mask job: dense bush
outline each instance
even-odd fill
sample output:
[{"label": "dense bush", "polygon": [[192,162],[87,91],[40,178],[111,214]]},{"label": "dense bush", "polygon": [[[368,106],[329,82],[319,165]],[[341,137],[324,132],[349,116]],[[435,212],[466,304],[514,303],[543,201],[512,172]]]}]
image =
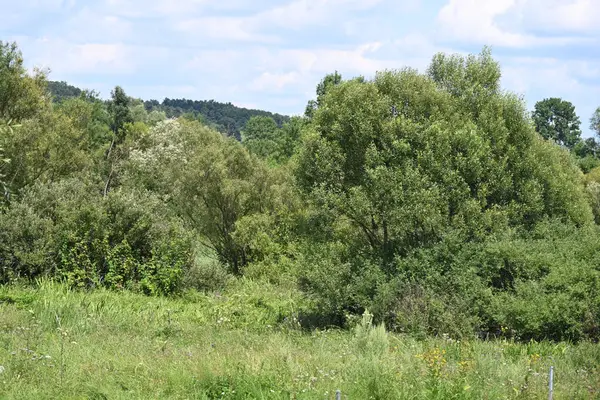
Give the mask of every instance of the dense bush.
[{"label": "dense bush", "polygon": [[1,278],[4,283],[19,278],[37,278],[43,276],[55,276],[79,287],[103,286],[113,288],[128,288],[154,294],[175,292],[179,288],[183,271],[191,267],[192,245],[191,238],[174,216],[167,215],[161,203],[147,193],[114,191],[106,199],[99,196],[102,186],[84,177],[65,179],[47,184],[37,184],[23,192],[22,198],[15,202],[0,220],[0,248],[2,271]]}]

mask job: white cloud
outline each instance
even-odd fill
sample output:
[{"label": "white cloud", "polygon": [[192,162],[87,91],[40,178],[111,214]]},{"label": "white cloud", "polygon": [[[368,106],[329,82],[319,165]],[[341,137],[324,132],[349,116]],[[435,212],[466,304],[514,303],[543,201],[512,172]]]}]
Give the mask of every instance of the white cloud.
[{"label": "white cloud", "polygon": [[600,31],[600,24],[598,24],[598,18],[600,15],[600,2],[596,0],[518,0],[515,9],[515,15],[519,15],[519,20],[523,29],[529,29],[534,28],[539,31],[586,34],[594,33]]},{"label": "white cloud", "polygon": [[131,73],[136,69],[132,51],[122,44],[106,44],[98,43],[74,44],[61,39],[43,37],[36,39],[24,38],[16,38],[27,60],[29,65],[44,68],[48,68],[60,77],[65,77],[71,74],[110,74]]},{"label": "white cloud", "polygon": [[122,17],[109,14],[100,14],[89,8],[85,8],[80,11],[68,19],[64,25],[64,30],[65,34],[60,38],[78,43],[85,42],[105,42],[122,41],[131,38],[135,35],[135,30],[132,22]]},{"label": "white cloud", "polygon": [[282,90],[286,86],[290,84],[297,83],[301,79],[301,75],[295,71],[285,73],[276,73],[266,72],[262,74],[257,78],[250,84],[250,90],[261,91],[267,90],[274,91],[278,91]]},{"label": "white cloud", "polygon": [[253,23],[258,26],[266,24],[280,26],[280,27],[297,29],[305,26],[326,23],[331,20],[336,16],[343,15],[348,13],[370,9],[384,1],[385,0],[296,0],[286,4],[258,14],[253,17]]},{"label": "white cloud", "polygon": [[[281,42],[279,36],[260,33],[270,29],[297,30],[310,26],[331,24],[353,13],[371,9],[386,0],[295,0],[288,3],[259,12],[253,14],[236,17],[215,16],[207,17],[195,17],[173,23],[175,29],[202,37],[206,37],[231,40],[273,43]],[[403,0],[411,3],[415,0]]]},{"label": "white cloud", "polygon": [[[532,19],[544,24],[552,23],[562,15],[567,16],[566,20],[576,21],[580,20],[582,7],[575,3],[560,6],[557,11],[548,12],[540,11],[549,8],[548,3],[541,4],[541,0],[496,0],[492,1],[472,0],[450,0],[440,11],[437,18],[440,39],[495,45],[506,47],[528,47],[540,45],[563,45],[579,41],[582,39],[565,36],[544,37],[526,33],[525,29],[509,30],[509,26],[515,26],[515,23],[503,24],[498,23],[500,19],[520,21],[521,28]],[[578,3],[588,3],[590,0],[578,0]],[[555,33],[562,34],[558,28]]]},{"label": "white cloud", "polygon": [[273,43],[278,41],[278,37],[257,33],[252,24],[252,20],[246,18],[224,17],[205,17],[201,18],[188,19],[174,24],[175,29],[186,33],[195,35],[194,39],[201,41],[209,39],[222,39],[236,41]]}]

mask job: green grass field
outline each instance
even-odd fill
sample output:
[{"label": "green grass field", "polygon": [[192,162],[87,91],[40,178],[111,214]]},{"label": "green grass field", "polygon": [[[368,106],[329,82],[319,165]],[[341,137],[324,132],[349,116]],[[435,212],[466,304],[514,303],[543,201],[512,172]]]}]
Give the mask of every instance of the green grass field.
[{"label": "green grass field", "polygon": [[520,344],[509,342],[457,341],[441,338],[422,340],[387,333],[380,327],[361,324],[351,332],[337,330],[302,332],[294,324],[297,293],[251,281],[238,281],[222,294],[189,293],[177,299],[156,298],[99,290],[88,293],[71,291],[60,285],[46,282],[36,288],[0,287],[0,399],[333,399],[338,388],[346,399],[547,399],[548,371],[551,364],[555,367],[555,399],[600,399],[600,348],[597,344],[537,343]]}]

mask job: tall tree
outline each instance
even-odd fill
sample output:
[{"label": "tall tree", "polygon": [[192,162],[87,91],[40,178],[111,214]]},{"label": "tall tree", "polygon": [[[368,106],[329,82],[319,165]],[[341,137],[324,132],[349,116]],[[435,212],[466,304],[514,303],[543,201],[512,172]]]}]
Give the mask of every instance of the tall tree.
[{"label": "tall tree", "polygon": [[23,63],[23,57],[16,43],[7,43],[0,41],[0,119],[11,120],[18,122],[23,119],[31,117],[47,106],[47,99],[45,95],[46,87],[46,77],[43,72],[36,70],[33,75],[28,75]]},{"label": "tall tree", "polygon": [[321,80],[317,86],[316,91],[317,99],[309,101],[305,111],[305,116],[311,119],[316,110],[320,105],[324,97],[330,88],[331,88],[342,83],[342,75],[335,71],[334,73],[328,74]]},{"label": "tall tree", "polygon": [[[568,218],[581,223],[591,221],[591,212],[577,179],[578,170],[565,152],[540,140],[530,126],[524,104],[515,96],[500,91],[500,68],[486,50],[480,56],[435,56],[427,77],[409,69],[379,73],[373,81],[365,83],[347,81],[328,89],[308,127],[296,172],[297,180],[310,201],[316,201],[320,209],[333,210],[338,216],[339,225],[352,234],[341,239],[381,260],[386,268],[413,249],[436,243],[450,231],[459,230],[468,240],[499,228],[532,224],[548,217]],[[392,105],[404,105],[403,110],[396,117],[390,111]]]},{"label": "tall tree", "polygon": [[574,104],[559,98],[548,98],[536,103],[533,113],[533,118],[537,132],[546,139],[551,140],[570,149],[572,149],[581,140],[580,120],[575,111]]},{"label": "tall tree", "polygon": [[126,123],[132,123],[133,119],[130,108],[129,109],[130,100],[123,90],[120,86],[116,86],[114,90],[111,93],[111,100],[109,104],[109,111],[112,117],[111,128],[116,139],[116,144],[120,143],[124,140],[125,130],[124,128]]},{"label": "tall tree", "polygon": [[108,107],[111,117],[111,128],[113,135],[113,139],[107,154],[107,159],[109,162],[109,169],[105,184],[104,193],[105,198],[108,193],[111,183],[115,173],[115,167],[120,155],[117,149],[118,145],[124,142],[126,135],[126,124],[134,122],[129,105],[131,101],[120,86],[116,86],[111,93],[111,100]]},{"label": "tall tree", "polygon": [[[16,44],[0,43],[0,117],[2,146],[5,159],[10,159],[11,163],[3,163],[1,172],[4,176],[4,188],[17,195],[21,189],[38,181],[46,181],[59,178],[81,169],[87,161],[80,145],[82,133],[70,117],[53,108],[47,90],[45,74],[39,70],[30,75],[24,67],[21,53]],[[11,129],[18,125],[22,126],[18,129]]]},{"label": "tall tree", "polygon": [[600,107],[598,107],[595,111],[590,119],[590,129],[593,130],[596,135],[600,137]]}]

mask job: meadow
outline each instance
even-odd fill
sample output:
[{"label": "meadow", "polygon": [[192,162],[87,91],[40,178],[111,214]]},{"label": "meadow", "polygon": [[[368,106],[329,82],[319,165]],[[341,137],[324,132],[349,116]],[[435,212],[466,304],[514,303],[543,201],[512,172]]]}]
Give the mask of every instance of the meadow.
[{"label": "meadow", "polygon": [[232,281],[224,292],[207,294],[190,291],[176,297],[150,297],[125,291],[117,292],[100,289],[88,292],[72,290],[65,286],[48,281],[40,281],[35,287],[14,285],[0,287],[0,399],[333,399],[338,388],[346,399],[547,399],[549,366],[555,366],[555,399],[594,399],[600,396],[600,346],[590,343],[514,342],[506,339],[485,341],[477,339],[454,340],[444,337],[419,339],[405,335],[388,333],[383,326],[372,326],[368,313],[350,330],[302,330],[296,320],[297,294],[292,290],[244,279]]}]

